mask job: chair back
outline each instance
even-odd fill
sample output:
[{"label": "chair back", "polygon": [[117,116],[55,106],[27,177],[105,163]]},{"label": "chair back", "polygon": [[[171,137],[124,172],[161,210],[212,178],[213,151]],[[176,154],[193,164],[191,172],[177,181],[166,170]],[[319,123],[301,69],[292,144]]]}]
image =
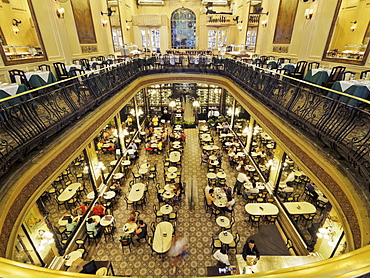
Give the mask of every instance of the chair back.
[{"label": "chair back", "polygon": [[327,82],[334,82],[339,80],[344,72],[346,68],[347,67],[339,66],[335,66],[337,67],[333,67],[329,77],[328,78]]},{"label": "chair back", "polygon": [[12,83],[24,84],[25,85],[29,88],[31,88],[31,87],[28,81],[24,72],[25,71],[19,70],[11,70],[9,71],[10,79]]},{"label": "chair back", "polygon": [[89,70],[90,69],[89,60],[84,58],[85,59],[80,59],[81,64],[85,70]]},{"label": "chair back", "polygon": [[303,74],[305,71],[306,67],[308,63],[309,62],[303,61],[299,61],[296,66],[295,71],[295,73]]},{"label": "chair back", "polygon": [[76,60],[72,60],[72,63],[75,65],[82,65],[82,63],[80,59],[74,59]]},{"label": "chair back", "polygon": [[69,71],[70,76],[72,77],[85,74],[85,71],[82,69],[73,69]]},{"label": "chair back", "polygon": [[311,62],[309,63],[308,64],[308,69],[318,69],[320,65],[320,63],[316,62]]},{"label": "chair back", "polygon": [[44,65],[39,65],[38,68],[39,70],[44,71],[49,71],[50,73],[51,69],[49,65],[43,64]]},{"label": "chair back", "polygon": [[96,57],[98,61],[105,61],[105,57],[103,56],[100,56]]},{"label": "chair back", "polygon": [[352,76],[354,80],[354,78],[356,73],[351,71],[346,71],[344,72],[343,72],[340,78],[340,79],[344,81],[348,81],[352,79]]},{"label": "chair back", "polygon": [[362,71],[360,74],[360,79],[364,79],[367,78],[365,79],[370,80],[370,69],[368,70]]},{"label": "chair back", "polygon": [[114,54],[110,54],[109,53],[108,58],[115,59],[115,55]]},{"label": "chair back", "polygon": [[64,63],[60,62],[55,62],[57,63],[53,63],[58,79],[61,80],[69,78],[69,76]]},{"label": "chair back", "polygon": [[258,57],[260,58],[262,64],[265,64],[267,60],[267,56],[262,56]]}]

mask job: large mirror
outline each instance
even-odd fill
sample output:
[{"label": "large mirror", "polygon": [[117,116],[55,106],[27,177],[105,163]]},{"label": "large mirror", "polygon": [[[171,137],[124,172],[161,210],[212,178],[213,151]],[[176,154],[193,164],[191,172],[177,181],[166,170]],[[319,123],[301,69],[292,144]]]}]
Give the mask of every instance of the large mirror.
[{"label": "large mirror", "polygon": [[364,65],[368,56],[369,51],[370,29],[369,19],[370,7],[370,0],[340,0],[338,4],[323,56],[323,60],[337,62]]},{"label": "large mirror", "polygon": [[118,6],[119,1],[112,1],[108,0],[107,3],[108,9],[112,11],[112,13],[109,17],[111,28],[113,44],[114,48],[114,52],[119,52],[120,50],[123,46],[124,41],[123,40],[123,35],[121,22],[119,4]]},{"label": "large mirror", "polygon": [[47,60],[40,34],[34,14],[31,2],[30,0],[19,0],[17,1],[3,1],[0,10],[0,22],[1,26],[0,37],[1,37],[0,42],[2,47],[0,47],[0,53],[3,59],[5,65],[9,65],[34,62]]}]

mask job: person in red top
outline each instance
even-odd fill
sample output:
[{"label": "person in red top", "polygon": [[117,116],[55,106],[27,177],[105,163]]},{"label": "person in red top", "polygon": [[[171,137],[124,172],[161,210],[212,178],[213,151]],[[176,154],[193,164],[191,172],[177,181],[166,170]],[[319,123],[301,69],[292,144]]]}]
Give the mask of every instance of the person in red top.
[{"label": "person in red top", "polygon": [[73,208],[72,214],[76,214],[76,211],[78,215],[84,215],[88,208],[89,203],[88,202],[84,202],[84,204],[74,209]]},{"label": "person in red top", "polygon": [[93,212],[93,215],[97,215],[101,216],[101,217],[105,215],[105,207],[99,204],[100,203],[95,203],[95,204],[91,211]]}]

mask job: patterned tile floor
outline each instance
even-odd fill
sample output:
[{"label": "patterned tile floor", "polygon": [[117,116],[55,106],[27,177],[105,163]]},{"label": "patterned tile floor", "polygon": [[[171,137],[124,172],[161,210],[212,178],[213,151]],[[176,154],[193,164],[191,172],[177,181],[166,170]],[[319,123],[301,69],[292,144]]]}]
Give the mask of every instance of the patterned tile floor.
[{"label": "patterned tile floor", "polygon": [[[89,254],[93,260],[108,260],[112,262],[116,275],[143,277],[181,277],[206,276],[206,267],[217,264],[212,255],[212,234],[218,234],[220,229],[215,222],[214,217],[210,218],[210,214],[205,212],[204,203],[204,190],[207,180],[206,176],[207,170],[205,165],[200,165],[201,150],[198,140],[198,129],[186,129],[185,133],[187,138],[182,161],[182,176],[187,185],[186,197],[182,199],[178,208],[177,233],[188,239],[187,249],[188,253],[183,264],[178,267],[174,276],[172,272],[172,259],[166,255],[162,260],[157,254],[152,254],[150,247],[144,242],[138,247],[131,247],[131,253],[127,247],[123,251],[118,240],[122,233],[122,228],[132,209],[126,209],[126,204],[123,197],[119,199],[113,210],[117,228],[113,239],[103,237],[95,248],[90,246]],[[250,223],[246,221],[247,216],[244,208],[246,201],[237,195],[234,215],[236,222],[232,231],[233,236],[237,231],[241,238],[238,247],[237,253],[241,253],[244,244],[248,237],[258,232],[258,228],[252,227]],[[149,188],[149,197],[146,206],[141,211],[140,219],[149,224],[155,220],[153,209],[154,204],[158,205],[154,184],[151,182]],[[146,161],[151,164],[157,164],[158,174],[157,181],[163,185],[164,181],[163,174],[163,155],[148,154],[142,149],[137,164]],[[237,175],[236,171],[230,167],[228,163],[222,163],[227,176],[227,184],[233,186]],[[235,256],[235,250],[231,250],[229,256],[232,264],[236,263]],[[128,194],[128,179],[122,193]],[[216,137],[215,144],[220,145]],[[193,184],[193,190],[189,189]]]}]

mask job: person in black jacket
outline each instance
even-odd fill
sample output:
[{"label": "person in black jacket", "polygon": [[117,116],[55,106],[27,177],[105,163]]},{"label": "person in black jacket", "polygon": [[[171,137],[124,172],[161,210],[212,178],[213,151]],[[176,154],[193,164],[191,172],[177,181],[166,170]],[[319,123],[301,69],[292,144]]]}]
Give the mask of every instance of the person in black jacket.
[{"label": "person in black jacket", "polygon": [[251,256],[256,256],[256,260],[254,262],[255,265],[260,258],[260,253],[256,245],[254,240],[249,240],[244,246],[242,256],[244,260],[246,260],[248,255]]}]

